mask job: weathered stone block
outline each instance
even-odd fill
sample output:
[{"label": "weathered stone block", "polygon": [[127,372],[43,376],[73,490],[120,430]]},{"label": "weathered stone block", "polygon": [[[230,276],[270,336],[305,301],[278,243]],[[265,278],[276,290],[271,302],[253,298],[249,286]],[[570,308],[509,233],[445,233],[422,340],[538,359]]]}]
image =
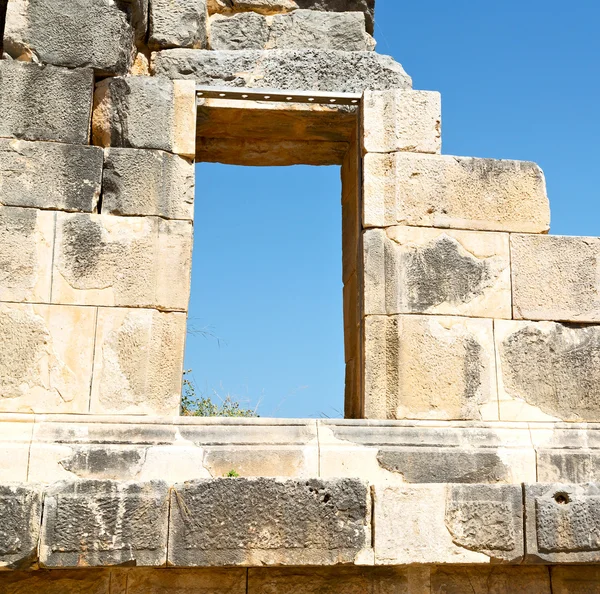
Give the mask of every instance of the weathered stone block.
[{"label": "weathered stone block", "polygon": [[416,313],[445,314],[495,318],[511,318],[511,292],[509,234],[443,230],[415,227],[396,226],[388,228],[367,230],[363,235],[364,255],[364,315],[381,314]]},{"label": "weathered stone block", "polygon": [[236,50],[253,49],[260,50],[265,48],[269,39],[270,30],[266,17],[254,12],[242,12],[229,17],[217,14],[210,18],[210,38],[209,45],[212,50]]},{"label": "weathered stone block", "polygon": [[[27,569],[36,562],[37,555],[37,549],[42,513],[42,493],[41,488],[35,485],[2,484],[0,488],[0,569]],[[0,590],[2,585],[0,581]]]},{"label": "weathered stone block", "polygon": [[492,331],[492,321],[455,317],[401,315],[397,316],[368,316],[365,321],[365,419],[497,419],[496,379]]},{"label": "weathered stone block", "polygon": [[111,147],[158,149],[193,158],[195,156],[196,116],[195,85],[188,81],[170,81],[163,78],[140,76],[108,78],[97,84],[94,96],[94,111],[92,121],[93,143],[98,146]]},{"label": "weathered stone block", "polygon": [[202,48],[206,47],[207,33],[207,7],[206,0],[152,0],[150,4],[150,20],[149,47],[154,50],[173,47]]},{"label": "weathered stone block", "polygon": [[596,449],[588,449],[587,447],[569,448],[565,445],[565,450],[543,449],[538,448],[537,453],[538,481],[545,483],[577,483],[600,482],[600,452]]},{"label": "weathered stone block", "polygon": [[236,0],[233,4],[227,0],[207,0],[208,8],[210,14],[214,14],[250,11],[265,15],[289,12],[298,8],[298,4],[293,0]]},{"label": "weathered stone block", "polygon": [[367,154],[364,159],[364,226],[369,227],[386,226],[401,223],[410,225],[469,229],[541,233],[548,231],[550,213],[543,173],[536,164],[525,162],[484,159],[438,155],[409,154],[400,152],[391,154]]},{"label": "weathered stone block", "polygon": [[54,142],[31,142],[9,139],[0,139],[0,204],[11,206],[20,206],[56,210],[94,212],[100,194],[102,171],[102,150],[96,147],[63,144]]},{"label": "weathered stone block", "polygon": [[119,148],[105,149],[102,210],[103,214],[124,215],[155,215],[169,219],[193,219],[194,189],[194,167],[193,162],[168,152],[161,151]]},{"label": "weathered stone block", "polygon": [[91,67],[100,75],[126,74],[132,64],[134,50],[134,36],[130,14],[122,9],[129,3],[61,0],[9,0],[4,41],[4,48],[12,57],[22,59],[35,59],[41,62],[67,67]]},{"label": "weathered stone block", "polygon": [[0,421],[2,430],[0,434],[0,483],[9,483],[26,482],[33,479],[28,479],[28,469],[33,428],[35,419],[33,415],[8,413],[9,414],[0,414]]},{"label": "weathered stone block", "polygon": [[123,594],[122,591],[111,589],[111,570],[95,569],[97,570],[45,570],[0,572],[0,591],[4,594],[27,594],[31,593],[44,594]]},{"label": "weathered stone block", "polygon": [[215,569],[164,569],[134,569],[127,572],[127,594],[246,594],[246,570],[241,568]]},{"label": "weathered stone block", "polygon": [[154,55],[154,74],[175,79],[194,79],[198,84],[239,87],[346,92],[361,92],[366,89],[382,90],[391,88],[409,89],[413,83],[401,66],[390,57],[372,52],[348,52],[333,50],[276,50],[212,51],[173,49],[159,52]]},{"label": "weathered stone block", "polygon": [[497,351],[500,416],[501,420],[526,421],[561,420],[572,422],[600,422],[600,326],[578,326],[549,322],[500,321],[495,321],[495,338]]},{"label": "weathered stone block", "polygon": [[91,308],[39,305],[13,304],[0,304],[0,412],[81,413],[88,411],[94,340],[95,309]]},{"label": "weathered stone block", "polygon": [[305,9],[340,12],[355,11],[360,11],[364,12],[368,31],[373,34],[374,24],[375,0],[296,0],[299,7]]},{"label": "weathered stone block", "polygon": [[[545,567],[533,567],[521,566],[517,567],[503,566],[475,567],[438,566],[431,569],[431,594],[464,594],[468,592],[474,594],[506,594],[510,592],[517,592],[522,594],[557,594],[550,586],[550,569]],[[569,594],[575,594],[571,590]]]},{"label": "weathered stone block", "polygon": [[13,137],[29,140],[43,140],[76,144],[87,144],[89,140],[89,124],[90,120],[93,88],[93,71],[89,69],[69,70],[52,66],[46,66],[9,60],[0,60],[0,137]]},{"label": "weathered stone block", "polygon": [[555,566],[550,568],[552,580],[552,594],[597,594],[600,590],[600,568],[592,566],[587,567],[581,566],[570,567],[568,566]]},{"label": "weathered stone block", "polygon": [[103,481],[56,482],[45,493],[41,540],[39,549],[40,563],[43,567],[91,567],[130,564],[140,566],[158,566],[165,565],[168,527],[169,489],[167,483],[158,480],[144,483]]},{"label": "weathered stone block", "polygon": [[600,322],[600,274],[597,263],[600,258],[600,239],[591,237],[541,236],[516,234],[511,236],[511,243],[514,317],[518,319],[549,320],[560,320],[578,322]]},{"label": "weathered stone block", "polygon": [[324,480],[317,479],[297,480],[259,479],[227,479],[203,480],[175,485],[172,491],[168,564],[180,566],[263,565],[327,565],[358,562],[368,554],[370,527],[369,495],[367,485],[356,479]]}]

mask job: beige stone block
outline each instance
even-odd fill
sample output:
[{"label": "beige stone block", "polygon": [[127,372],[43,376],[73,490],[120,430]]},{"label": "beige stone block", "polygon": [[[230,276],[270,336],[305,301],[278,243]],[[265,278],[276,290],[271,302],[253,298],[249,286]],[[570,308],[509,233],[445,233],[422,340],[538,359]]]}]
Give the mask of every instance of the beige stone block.
[{"label": "beige stone block", "polygon": [[64,413],[68,412],[79,413],[88,412],[94,342],[95,308],[20,304],[0,304],[0,412]]},{"label": "beige stone block", "polygon": [[394,226],[384,229],[369,229],[363,234],[364,256],[364,306],[366,315],[381,314],[418,313],[459,315],[477,317],[511,318],[511,292],[509,234],[446,230],[417,227]]},{"label": "beige stone block", "polygon": [[423,155],[402,153],[384,154],[371,153],[364,156],[364,227],[382,227],[401,223],[409,225],[480,230],[544,233],[549,229],[550,212],[543,173],[537,165],[527,162],[470,158],[441,155]]},{"label": "beige stone block", "polygon": [[399,151],[422,153],[439,153],[441,149],[441,96],[439,92],[404,90],[374,91],[367,90],[363,97],[363,148],[365,152],[388,153]]},{"label": "beige stone block", "polygon": [[91,405],[91,413],[175,415],[179,414],[186,322],[186,316],[182,313],[164,313],[153,310],[141,309],[100,308],[98,312]]},{"label": "beige stone block", "polygon": [[600,567],[594,566],[578,566],[572,567],[564,566],[555,566],[550,568],[552,583],[552,594],[596,594],[600,593]]},{"label": "beige stone block", "polygon": [[32,209],[0,206],[0,301],[26,301],[49,302],[52,270],[52,252],[54,239],[55,213]]},{"label": "beige stone block", "polygon": [[11,415],[0,415],[0,483],[17,482],[28,482],[28,475],[29,453],[33,431],[34,419],[33,415]]},{"label": "beige stone block", "polygon": [[131,569],[127,574],[127,594],[246,594],[246,570],[237,568],[225,569],[141,569]]},{"label": "beige stone block", "polygon": [[454,317],[400,315],[396,316],[368,316],[365,321],[365,419],[434,419],[493,420],[498,418],[494,350],[491,320]]},{"label": "beige stone block", "polygon": [[[505,594],[512,592],[523,594],[557,594],[556,589],[552,590],[550,586],[550,567],[530,567],[526,566],[514,567],[501,566],[481,567],[466,567],[438,566],[431,569],[431,593],[440,594]],[[568,593],[573,594],[573,590]]]},{"label": "beige stone block", "polygon": [[519,319],[546,320],[560,320],[578,322],[600,322],[600,239],[588,237],[544,236],[513,234],[511,238],[511,245],[514,318]]},{"label": "beige stone block", "polygon": [[126,594],[121,591],[112,591],[111,586],[111,571],[107,569],[83,569],[72,571],[56,570],[20,571],[0,572],[0,591],[4,594],[28,594],[32,593],[43,594]]}]

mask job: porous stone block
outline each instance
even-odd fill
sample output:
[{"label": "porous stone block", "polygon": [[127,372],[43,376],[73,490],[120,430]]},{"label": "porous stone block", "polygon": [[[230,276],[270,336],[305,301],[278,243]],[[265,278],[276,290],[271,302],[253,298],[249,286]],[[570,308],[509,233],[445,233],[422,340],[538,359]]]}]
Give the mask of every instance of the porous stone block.
[{"label": "porous stone block", "polygon": [[491,320],[454,317],[407,315],[391,316],[368,316],[365,321],[365,419],[404,419],[485,420],[497,419],[497,397],[494,352]]},{"label": "porous stone block", "polygon": [[169,486],[163,481],[135,482],[91,481],[57,482],[46,490],[39,554],[41,567],[96,567],[129,564],[140,566],[158,566],[166,564],[166,557],[168,526]]},{"label": "porous stone block", "polygon": [[549,322],[499,321],[495,321],[495,337],[497,353],[500,418],[507,421],[542,421],[559,420],[571,422],[600,422],[600,326],[578,326]]},{"label": "porous stone block", "polygon": [[13,137],[22,139],[60,142],[72,144],[88,144],[93,88],[93,71],[89,69],[79,69],[73,70],[9,60],[0,60],[0,137]]},{"label": "porous stone block", "polygon": [[523,527],[521,485],[452,485],[437,484],[433,485],[408,485],[400,487],[375,487],[375,565],[443,564],[479,564],[519,562],[523,555]]},{"label": "porous stone block", "polygon": [[93,143],[98,146],[112,147],[158,149],[193,158],[195,154],[196,116],[195,85],[189,81],[170,81],[160,77],[135,76],[131,77],[117,77],[105,79],[96,85],[92,123]]},{"label": "porous stone block", "polygon": [[394,226],[389,228],[368,230],[363,234],[364,256],[364,315],[410,313],[445,314],[495,318],[511,318],[511,292],[509,234],[445,230],[417,227]]},{"label": "porous stone block", "polygon": [[184,346],[186,329],[186,317],[184,313],[165,313],[154,310],[122,308],[99,308],[98,317],[91,403],[91,412],[98,414],[135,414],[178,415],[180,404]]},{"label": "porous stone block", "polygon": [[81,413],[88,411],[94,342],[95,308],[21,304],[0,304],[0,412]]},{"label": "porous stone block", "polygon": [[193,219],[194,189],[194,164],[188,159],[163,151],[121,148],[105,149],[102,208],[103,214],[124,215],[154,215],[169,219]]},{"label": "porous stone block", "polygon": [[[550,568],[521,566],[517,567],[503,566],[495,566],[471,567],[439,566],[431,568],[431,594],[463,594],[467,593],[476,594],[506,594],[510,592],[517,592],[521,594],[556,594],[556,590],[551,588],[550,581]],[[571,590],[569,594],[575,594]]]},{"label": "porous stone block", "polygon": [[[239,568],[215,569],[164,569],[135,569],[127,571],[126,580],[127,587],[126,594],[246,594],[246,570]],[[114,594],[125,594],[120,592]]]},{"label": "porous stone block", "polygon": [[[15,484],[0,484],[0,569],[27,569],[36,562],[37,554],[37,549],[42,513],[42,493],[41,488],[35,485]],[[0,590],[2,585],[0,581]]]},{"label": "porous stone block", "polygon": [[388,91],[366,91],[363,100],[363,148],[365,152],[388,153],[396,151],[403,151],[421,153],[439,153],[441,149],[441,93],[429,91],[390,90]]},{"label": "porous stone block", "polygon": [[212,50],[223,50],[264,49],[269,39],[270,29],[266,17],[254,12],[241,12],[229,17],[217,14],[210,18],[210,34],[209,45]]},{"label": "porous stone block", "polygon": [[96,73],[104,75],[125,74],[131,65],[134,51],[134,34],[129,13],[124,9],[129,3],[61,0],[9,0],[3,49],[14,58],[33,60],[70,68],[79,67],[90,67],[95,69]]},{"label": "porous stone block", "polygon": [[[54,213],[31,209],[0,206],[0,301],[21,301],[48,302],[50,298],[51,275],[54,228]],[[2,194],[3,181],[0,177],[0,194]]]},{"label": "porous stone block", "polygon": [[559,565],[550,568],[552,583],[552,589],[551,594],[597,594],[600,590],[600,568],[596,566],[578,566],[572,567]]},{"label": "porous stone block", "polygon": [[299,7],[303,9],[307,9],[325,11],[341,12],[354,11],[364,11],[368,32],[373,34],[374,24],[375,0],[296,0]]},{"label": "porous stone block", "polygon": [[364,158],[364,227],[388,226],[400,223],[409,225],[494,231],[541,233],[548,231],[550,214],[543,173],[536,164],[525,162],[396,152],[392,154],[367,153]]},{"label": "porous stone block", "polygon": [[4,594],[28,594],[32,593],[43,594],[123,594],[122,590],[111,589],[111,570],[97,569],[93,570],[45,570],[0,572],[0,591]]},{"label": "porous stone block", "polygon": [[260,478],[201,480],[176,485],[172,489],[168,564],[176,566],[269,565],[324,565],[356,563],[369,556],[370,538],[370,517],[368,485],[356,479],[324,480],[317,479],[297,480],[283,480]]},{"label": "porous stone block", "polygon": [[250,50],[212,51],[173,49],[157,52],[154,56],[154,68],[155,74],[173,79],[192,79],[201,85],[300,90],[314,91],[361,92],[366,89],[382,90],[391,88],[410,89],[412,82],[399,63],[389,56],[368,52],[347,52],[335,50]]},{"label": "porous stone block", "polygon": [[515,319],[548,320],[560,320],[578,322],[600,322],[600,269],[597,264],[600,257],[600,239],[591,237],[543,236],[512,234],[511,239],[512,273],[513,287],[513,310]]},{"label": "porous stone block", "polygon": [[0,138],[0,205],[31,207],[41,209],[94,212],[100,195],[103,157],[101,148],[52,142],[33,142]]},{"label": "porous stone block", "polygon": [[229,13],[251,11],[261,14],[267,15],[272,14],[284,13],[298,8],[298,4],[293,0],[237,0],[233,3],[228,0],[207,0],[208,9],[210,14]]},{"label": "porous stone block", "polygon": [[151,0],[150,5],[150,28],[148,45],[154,50],[175,47],[196,48],[205,48],[207,38],[207,7],[206,0]]},{"label": "porous stone block", "polygon": [[52,297],[53,302],[62,304],[149,307],[172,311],[186,311],[188,303],[190,280],[192,237],[192,225],[190,221],[166,220],[155,217],[119,217],[108,215],[58,213],[53,270]]}]

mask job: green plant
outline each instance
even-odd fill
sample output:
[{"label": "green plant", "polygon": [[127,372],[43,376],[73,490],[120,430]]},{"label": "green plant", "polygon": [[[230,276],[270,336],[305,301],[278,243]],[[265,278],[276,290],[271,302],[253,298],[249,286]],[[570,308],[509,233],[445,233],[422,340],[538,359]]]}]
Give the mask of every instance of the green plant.
[{"label": "green plant", "polygon": [[232,469],[225,475],[225,477],[230,478],[237,478],[240,476],[238,472],[236,470]]}]

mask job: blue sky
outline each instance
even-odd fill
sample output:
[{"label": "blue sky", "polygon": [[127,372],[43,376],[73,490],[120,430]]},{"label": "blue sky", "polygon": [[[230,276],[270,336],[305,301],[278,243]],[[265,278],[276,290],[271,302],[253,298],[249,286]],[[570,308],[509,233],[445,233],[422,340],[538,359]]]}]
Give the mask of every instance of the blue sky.
[{"label": "blue sky", "polygon": [[[190,327],[209,334],[189,333],[185,360],[201,393],[230,394],[248,407],[258,406],[260,416],[293,417],[342,417],[344,382],[341,279],[341,221],[339,168],[331,167],[246,168],[203,163],[197,166],[195,238],[190,309]],[[419,3],[396,0],[377,0],[375,37],[378,52],[393,55],[413,78],[414,89],[441,90],[443,115],[443,154],[533,160],[545,170],[552,211],[552,234],[600,235],[599,177],[600,101],[600,3],[590,0],[567,3],[553,0],[506,0],[502,3],[434,0]]]}]

